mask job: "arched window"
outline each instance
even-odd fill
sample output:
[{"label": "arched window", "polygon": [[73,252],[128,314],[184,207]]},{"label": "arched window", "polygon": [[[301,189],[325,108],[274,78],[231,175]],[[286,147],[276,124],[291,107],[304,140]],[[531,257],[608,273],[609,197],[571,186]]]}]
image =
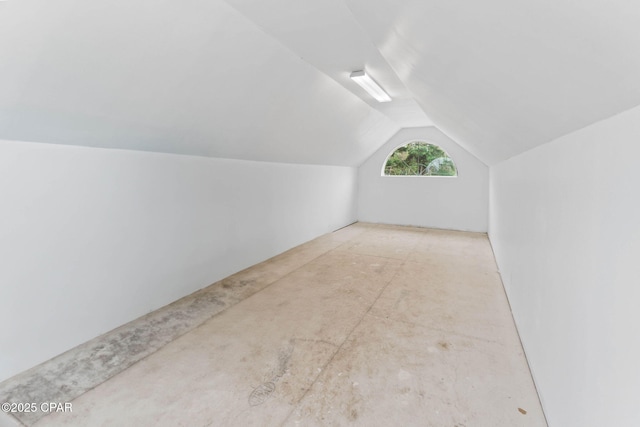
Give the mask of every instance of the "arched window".
[{"label": "arched window", "polygon": [[386,160],[382,173],[383,176],[448,176],[453,177],[457,176],[457,169],[454,162],[451,158],[443,149],[436,145],[418,141],[413,141],[398,148],[391,153]]}]

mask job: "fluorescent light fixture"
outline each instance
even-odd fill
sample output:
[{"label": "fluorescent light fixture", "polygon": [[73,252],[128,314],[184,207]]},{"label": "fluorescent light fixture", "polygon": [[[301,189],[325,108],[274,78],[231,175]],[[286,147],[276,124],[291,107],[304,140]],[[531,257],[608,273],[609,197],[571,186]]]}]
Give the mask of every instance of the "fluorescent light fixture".
[{"label": "fluorescent light fixture", "polygon": [[351,72],[350,78],[358,84],[374,98],[379,102],[387,102],[391,101],[391,97],[363,70],[358,71]]}]

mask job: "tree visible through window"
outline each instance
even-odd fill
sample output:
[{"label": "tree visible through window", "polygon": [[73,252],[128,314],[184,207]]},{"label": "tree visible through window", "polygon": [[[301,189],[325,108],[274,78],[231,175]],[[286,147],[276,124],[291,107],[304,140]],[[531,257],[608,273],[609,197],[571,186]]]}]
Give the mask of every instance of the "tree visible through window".
[{"label": "tree visible through window", "polygon": [[395,150],[388,158],[384,168],[384,175],[395,176],[457,176],[457,170],[453,161],[446,152],[439,147],[435,145],[423,142],[411,142]]}]

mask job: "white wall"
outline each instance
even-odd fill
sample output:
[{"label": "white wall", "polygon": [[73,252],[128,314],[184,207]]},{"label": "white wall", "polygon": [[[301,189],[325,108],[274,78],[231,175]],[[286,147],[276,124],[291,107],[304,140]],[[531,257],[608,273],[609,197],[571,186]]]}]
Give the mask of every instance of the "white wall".
[{"label": "white wall", "polygon": [[[489,176],[488,167],[434,127],[402,129],[358,168],[358,219],[361,221],[485,232],[488,225],[488,186]],[[383,166],[389,154],[402,145],[416,140],[433,143],[444,149],[453,159],[456,164],[459,176],[455,178],[447,177],[389,177],[381,176]]]},{"label": "white wall", "polygon": [[244,268],[355,220],[355,199],[357,174],[355,168],[266,163],[140,152],[18,142],[0,141],[0,323],[3,327],[0,343],[0,381],[72,347]]},{"label": "white wall", "polygon": [[640,425],[640,289],[640,107],[633,109],[570,134],[491,168],[490,221],[490,236],[516,321],[551,427],[626,426]]}]

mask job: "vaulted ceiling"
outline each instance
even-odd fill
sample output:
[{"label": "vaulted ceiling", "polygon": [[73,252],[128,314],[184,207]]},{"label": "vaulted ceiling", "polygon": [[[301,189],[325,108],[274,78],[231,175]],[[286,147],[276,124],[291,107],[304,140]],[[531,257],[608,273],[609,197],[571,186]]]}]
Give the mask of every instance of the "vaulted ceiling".
[{"label": "vaulted ceiling", "polygon": [[[640,30],[640,8],[634,0],[439,1],[383,0],[152,0],[114,0],[107,2],[79,0],[0,0],[0,139],[18,140],[142,150],[267,161],[358,166],[402,127],[435,125],[488,165],[495,163],[567,133],[640,104]],[[364,67],[394,97],[391,103],[378,104],[348,78],[350,72]]]}]

